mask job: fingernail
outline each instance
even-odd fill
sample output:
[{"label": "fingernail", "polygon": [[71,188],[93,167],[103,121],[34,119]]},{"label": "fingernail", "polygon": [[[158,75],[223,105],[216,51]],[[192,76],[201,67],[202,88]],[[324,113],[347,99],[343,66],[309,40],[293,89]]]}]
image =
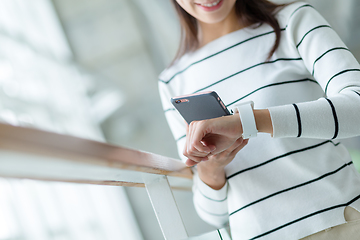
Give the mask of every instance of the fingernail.
[{"label": "fingernail", "polygon": [[215,150],[217,148],[214,146],[209,146],[211,152]]}]

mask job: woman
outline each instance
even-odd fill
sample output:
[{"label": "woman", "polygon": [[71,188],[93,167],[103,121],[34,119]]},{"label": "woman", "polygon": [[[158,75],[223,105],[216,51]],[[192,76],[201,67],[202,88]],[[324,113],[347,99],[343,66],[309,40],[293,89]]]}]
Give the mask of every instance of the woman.
[{"label": "woman", "polygon": [[[180,19],[183,32],[178,55],[172,65],[160,74],[159,89],[166,117],[176,140],[180,154],[189,166],[194,166],[194,204],[199,215],[210,224],[220,227],[229,223],[233,239],[346,239],[360,239],[360,175],[355,169],[346,148],[338,140],[360,135],[360,66],[354,57],[329,25],[311,5],[299,2],[286,5],[277,5],[264,0],[173,0]],[[229,108],[237,107],[241,112],[230,116],[192,123],[188,127],[170,103],[170,97],[210,90],[216,91]],[[254,110],[243,102],[254,101]],[[258,130],[257,136],[245,141],[247,134],[256,135]]]}]

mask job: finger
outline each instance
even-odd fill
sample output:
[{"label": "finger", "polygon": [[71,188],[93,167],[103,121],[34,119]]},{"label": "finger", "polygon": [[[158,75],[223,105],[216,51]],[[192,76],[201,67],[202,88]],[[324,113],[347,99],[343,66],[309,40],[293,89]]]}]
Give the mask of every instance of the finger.
[{"label": "finger", "polygon": [[188,158],[185,163],[187,166],[193,166],[203,161],[207,161],[208,159],[208,157],[204,157],[206,158],[191,158],[193,159]]},{"label": "finger", "polygon": [[185,158],[186,156],[187,158],[192,160],[196,162],[200,162],[204,159],[209,157],[207,156],[195,156],[188,154],[184,154]]},{"label": "finger", "polygon": [[190,167],[195,165],[201,162],[209,160],[207,157],[205,158],[203,158],[202,161],[199,162],[191,160],[192,159],[187,159],[187,162],[186,160],[185,164]]},{"label": "finger", "polygon": [[196,132],[200,130],[201,130],[202,124],[202,123],[198,121],[194,121],[191,126],[191,131],[189,141],[189,151],[191,151],[195,153],[197,152],[201,153],[205,153],[204,152],[201,148],[205,146],[201,143],[202,135],[201,139],[196,139]]},{"label": "finger", "polygon": [[[226,157],[231,156],[235,156],[237,152],[238,152],[247,144],[248,140],[248,139],[245,140],[241,138],[239,138],[227,149],[222,152],[212,155],[213,156],[220,159]],[[210,153],[209,157],[211,155]]]},{"label": "finger", "polygon": [[233,157],[241,150],[247,145],[248,141],[248,139],[244,139],[246,140],[243,140],[241,144],[237,147],[230,153],[229,154],[230,157]]},{"label": "finger", "polygon": [[189,145],[189,140],[190,136],[189,131],[190,131],[190,127],[186,122],[186,139],[184,148],[183,153],[184,156],[187,156],[188,152],[187,150]]},{"label": "finger", "polygon": [[196,151],[200,153],[204,153],[209,154],[213,149],[214,151],[215,146],[211,146],[211,147],[207,145],[202,141],[204,137],[207,133],[206,131],[209,120],[203,120],[203,121],[199,121],[195,122],[194,123],[191,127],[192,127],[189,149],[191,151]]},{"label": "finger", "polygon": [[235,157],[235,155],[244,147],[240,146],[236,148],[232,151],[232,152],[227,155],[230,157]]},{"label": "finger", "polygon": [[187,157],[192,159],[193,158],[199,158],[201,159],[206,157],[210,154],[206,153],[203,153],[199,152],[196,150],[190,149],[189,151],[185,150],[184,149],[183,155]]},{"label": "finger", "polygon": [[197,162],[196,162],[190,159],[186,159],[188,160],[184,163],[189,167],[194,166],[195,165],[199,163]]},{"label": "finger", "polygon": [[228,155],[242,144],[244,140],[242,138],[238,138],[240,139],[235,140],[229,147],[220,152],[212,152],[208,155],[217,156],[218,158],[222,158],[228,156]]},{"label": "finger", "polygon": [[235,143],[234,143],[232,147],[234,148],[229,152],[237,151],[236,150],[238,151],[239,148],[240,150],[247,145],[248,141],[248,139],[244,139],[240,138],[238,139],[237,139]]},{"label": "finger", "polygon": [[244,140],[243,138],[241,138],[237,139],[227,150],[224,151],[230,153],[241,145],[243,144]]},{"label": "finger", "polygon": [[244,139],[241,137],[237,139],[234,144],[234,149],[240,146],[245,146],[247,144],[248,140],[249,139]]},{"label": "finger", "polygon": [[202,158],[206,157],[209,153],[205,152],[201,152],[197,149],[188,145],[191,145],[187,142],[190,142],[190,137],[187,137],[185,147],[184,145],[183,155],[189,158],[198,157],[198,158]]},{"label": "finger", "polygon": [[208,144],[204,141],[201,141],[201,144],[204,146],[209,148],[210,150],[210,152],[212,152],[216,150],[216,146],[212,144]]},{"label": "finger", "polygon": [[229,146],[228,152],[231,152],[241,146],[242,149],[247,143],[248,141],[248,139],[239,138],[239,140],[238,138],[230,148]]},{"label": "finger", "polygon": [[241,144],[243,147],[247,145],[249,141],[249,139],[244,139],[242,143]]},{"label": "finger", "polygon": [[186,142],[186,149],[184,149],[184,155],[188,157],[192,156],[199,157],[203,157],[207,156],[210,152],[209,148],[202,143],[201,138],[200,139],[196,139],[195,137],[198,130],[203,128],[203,121],[194,121],[190,123],[187,137]]},{"label": "finger", "polygon": [[187,129],[186,144],[186,150],[185,148],[186,153],[189,153],[190,151],[190,142],[192,138],[192,134],[194,122],[191,122],[188,126],[187,124]]}]

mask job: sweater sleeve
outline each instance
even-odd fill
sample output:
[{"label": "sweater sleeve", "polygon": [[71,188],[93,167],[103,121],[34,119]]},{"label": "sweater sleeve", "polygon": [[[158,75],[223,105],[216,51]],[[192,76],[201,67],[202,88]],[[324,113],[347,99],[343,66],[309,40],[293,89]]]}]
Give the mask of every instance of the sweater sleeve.
[{"label": "sweater sleeve", "polygon": [[196,170],[194,172],[194,182],[193,189],[194,197],[193,195],[194,205],[196,210],[199,216],[206,222],[218,228],[224,227],[228,223],[229,219],[227,201],[228,182],[219,190],[215,190],[211,188],[202,181],[199,177]]},{"label": "sweater sleeve", "polygon": [[[206,222],[217,227],[223,227],[228,221],[227,191],[228,185],[227,182],[224,187],[218,191],[211,188],[202,181],[197,174],[196,167],[193,167],[194,176],[193,177],[193,199],[195,208],[199,216]],[[159,92],[166,118],[170,128],[176,141],[179,155],[182,161],[186,161],[187,158],[182,154],[186,139],[186,124],[179,113],[174,109],[170,102],[170,98],[175,96],[164,82],[159,81]]]},{"label": "sweater sleeve", "polygon": [[289,19],[285,37],[289,38],[303,60],[306,67],[323,89],[324,93],[324,97],[312,102],[305,102],[273,107],[269,108],[274,131],[273,137],[299,137],[325,139],[346,138],[360,135],[360,65],[336,33],[326,21],[315,9],[308,5],[305,5],[295,10]]}]

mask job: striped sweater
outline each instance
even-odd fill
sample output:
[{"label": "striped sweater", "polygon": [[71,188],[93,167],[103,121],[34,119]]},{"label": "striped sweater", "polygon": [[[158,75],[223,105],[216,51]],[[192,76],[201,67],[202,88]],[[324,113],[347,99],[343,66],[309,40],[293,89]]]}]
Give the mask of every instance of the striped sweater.
[{"label": "striped sweater", "polygon": [[313,7],[305,3],[297,2],[286,7],[276,14],[281,28],[281,41],[279,47],[269,61],[265,60],[276,38],[273,29],[265,24],[255,28],[250,27],[233,32],[215,40],[194,52],[186,54],[173,65],[163,71],[160,76],[159,89],[165,115],[178,145],[179,155],[184,159],[182,152],[185,141],[185,122],[170,103],[170,97],[204,91],[216,91],[228,108],[238,103],[253,100],[257,109],[269,108],[275,134],[259,134],[248,143],[225,168],[227,180],[226,186],[219,190],[213,190],[201,181],[194,167],[194,205],[201,218],[212,225],[220,227],[229,223],[233,239],[299,239],[322,230],[345,222],[343,214],[345,206],[351,206],[360,211],[360,175],[355,169],[346,148],[340,143],[339,139],[360,135],[360,65],[331,27]]}]

